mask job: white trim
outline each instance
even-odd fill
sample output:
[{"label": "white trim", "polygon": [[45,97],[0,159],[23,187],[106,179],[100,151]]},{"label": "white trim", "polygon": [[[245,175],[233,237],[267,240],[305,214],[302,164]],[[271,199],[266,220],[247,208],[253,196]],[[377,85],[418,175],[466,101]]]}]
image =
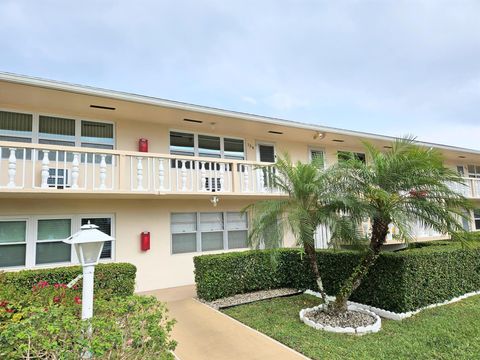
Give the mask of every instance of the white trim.
[{"label": "white trim", "polygon": [[[43,264],[36,264],[36,248],[38,233],[38,220],[61,219],[71,219],[71,234],[80,229],[81,219],[84,218],[111,218],[111,236],[115,238],[115,214],[80,214],[56,214],[34,215],[4,216],[0,216],[0,221],[26,221],[26,239],[25,243],[26,249],[25,262],[25,266],[0,267],[0,270],[11,271],[29,269],[38,269],[65,266],[77,265],[80,264],[73,248],[71,248],[71,262],[63,262]],[[101,262],[114,262],[116,257],[115,246],[116,248],[116,241],[112,241],[112,249],[111,258],[107,259],[101,259]],[[59,242],[61,240],[53,240],[55,241]],[[51,241],[43,241],[47,242]]]},{"label": "white trim", "polygon": [[327,168],[326,153],[325,148],[316,146],[311,146],[309,145],[307,150],[308,152],[308,161],[311,162],[312,160],[312,151],[320,152],[324,153],[323,154],[324,169]]}]

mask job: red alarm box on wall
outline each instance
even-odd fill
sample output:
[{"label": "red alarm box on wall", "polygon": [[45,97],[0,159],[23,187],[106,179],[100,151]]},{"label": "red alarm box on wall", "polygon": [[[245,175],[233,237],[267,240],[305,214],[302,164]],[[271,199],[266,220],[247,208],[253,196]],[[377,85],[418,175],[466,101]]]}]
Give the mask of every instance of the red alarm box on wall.
[{"label": "red alarm box on wall", "polygon": [[142,139],[139,139],[139,145],[138,143],[139,148],[138,152],[148,152],[148,140],[144,138],[140,138]]},{"label": "red alarm box on wall", "polygon": [[141,249],[142,251],[146,251],[150,250],[150,232],[145,231],[141,233]]}]

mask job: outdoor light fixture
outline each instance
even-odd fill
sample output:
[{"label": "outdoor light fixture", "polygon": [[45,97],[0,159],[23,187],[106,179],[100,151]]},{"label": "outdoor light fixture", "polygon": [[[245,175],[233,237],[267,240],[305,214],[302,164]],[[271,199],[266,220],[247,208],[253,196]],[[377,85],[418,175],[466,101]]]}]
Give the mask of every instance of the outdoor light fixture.
[{"label": "outdoor light fixture", "polygon": [[323,133],[318,131],[313,135],[313,139],[315,140],[320,139],[320,140],[324,138],[325,137],[325,133]]},{"label": "outdoor light fixture", "polygon": [[217,206],[219,201],[219,197],[217,196],[212,196],[210,200],[210,201],[215,208]]},{"label": "outdoor light fixture", "polygon": [[93,314],[94,273],[94,268],[98,263],[105,241],[114,241],[114,238],[100,231],[97,226],[88,222],[88,224],[81,226],[81,230],[72,235],[63,241],[63,242],[74,246],[75,250],[83,269],[82,307],[82,318],[83,320],[91,318]]}]

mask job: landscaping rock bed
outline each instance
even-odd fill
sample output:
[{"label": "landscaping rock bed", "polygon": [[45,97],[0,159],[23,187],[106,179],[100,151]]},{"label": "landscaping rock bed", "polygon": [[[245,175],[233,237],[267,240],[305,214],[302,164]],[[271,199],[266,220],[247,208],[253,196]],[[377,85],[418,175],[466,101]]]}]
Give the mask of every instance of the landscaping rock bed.
[{"label": "landscaping rock bed", "polygon": [[275,289],[259,291],[250,293],[240,294],[234,296],[218,299],[210,302],[199,299],[199,301],[215,309],[219,309],[224,308],[245,304],[257,301],[269,299],[278,297],[294,295],[302,292],[296,289],[286,288],[278,288],[280,289]]},{"label": "landscaping rock bed", "polygon": [[354,305],[348,305],[348,310],[344,315],[336,316],[332,316],[324,312],[324,305],[321,305],[311,308],[302,309],[299,314],[301,320],[307,325],[319,330],[338,333],[353,334],[361,335],[369,333],[374,333],[380,331],[381,327],[381,320],[379,316],[372,312],[358,307]]}]

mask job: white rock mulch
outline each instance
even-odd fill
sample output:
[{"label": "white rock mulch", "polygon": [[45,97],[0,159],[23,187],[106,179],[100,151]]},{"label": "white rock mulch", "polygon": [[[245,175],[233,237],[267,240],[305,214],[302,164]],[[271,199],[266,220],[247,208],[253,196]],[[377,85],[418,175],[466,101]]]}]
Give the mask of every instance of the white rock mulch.
[{"label": "white rock mulch", "polygon": [[285,288],[266,290],[242,294],[239,294],[229,297],[218,299],[210,302],[199,299],[203,303],[217,310],[223,308],[239,305],[245,304],[257,301],[269,299],[278,297],[287,296],[293,295],[302,293],[297,289]]},{"label": "white rock mulch", "polygon": [[[440,303],[433,304],[420,308],[416,310],[403,313],[398,313],[378,308],[371,306],[350,301],[346,304],[352,305],[357,307],[363,309],[370,311],[384,318],[399,321],[410,317],[419,313],[424,310],[454,303],[472,296],[480,295],[480,290],[475,292],[471,292]],[[307,290],[303,293],[312,295],[317,297],[321,297],[320,293],[311,290]],[[329,296],[329,300],[333,301],[336,298]]]}]

